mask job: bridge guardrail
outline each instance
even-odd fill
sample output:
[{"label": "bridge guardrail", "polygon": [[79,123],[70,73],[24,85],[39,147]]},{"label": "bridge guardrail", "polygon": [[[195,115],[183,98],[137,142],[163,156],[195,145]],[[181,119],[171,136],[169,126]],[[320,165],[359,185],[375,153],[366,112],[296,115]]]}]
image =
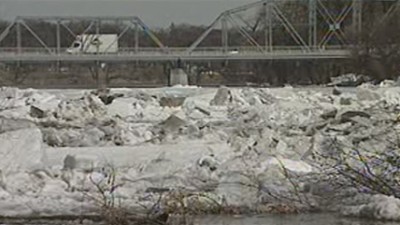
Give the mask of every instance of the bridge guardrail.
[{"label": "bridge guardrail", "polygon": [[[331,46],[324,48],[322,47],[306,49],[298,47],[284,46],[275,46],[270,49],[262,49],[255,47],[247,47],[239,46],[237,47],[230,47],[226,49],[219,47],[201,47],[197,48],[191,52],[187,52],[187,48],[174,47],[161,49],[161,48],[146,47],[137,49],[133,48],[120,48],[117,53],[104,53],[100,52],[95,54],[105,55],[126,54],[144,54],[148,53],[155,54],[176,54],[178,53],[183,55],[204,53],[211,54],[215,53],[222,54],[220,53],[233,54],[237,54],[250,53],[254,54],[258,52],[262,54],[268,53],[269,54],[276,52],[282,53],[285,52],[297,52],[301,51],[306,52],[321,52],[339,50],[345,50],[349,48],[342,46]],[[73,55],[66,52],[67,48],[61,48],[59,53],[56,48],[47,49],[43,48],[37,48],[25,47],[20,49],[16,48],[0,48],[0,54],[4,53],[15,54],[35,54],[66,55]],[[77,55],[91,55],[86,53],[82,53],[80,54],[74,54]]]},{"label": "bridge guardrail", "polygon": [[234,60],[265,59],[282,59],[323,58],[345,58],[349,57],[349,51],[346,51],[343,47],[324,49],[319,48],[306,50],[305,49],[284,46],[280,47],[276,47],[269,51],[262,51],[258,48],[252,47],[232,47],[225,49],[218,47],[208,47],[196,48],[193,52],[188,52],[186,48],[137,48],[120,48],[117,53],[81,54],[71,54],[66,52],[66,48],[63,48],[58,52],[56,48],[47,49],[41,48],[0,48],[0,60],[3,61],[118,61],[141,60],[150,61],[176,60],[181,57],[184,60],[222,60],[229,59]]}]

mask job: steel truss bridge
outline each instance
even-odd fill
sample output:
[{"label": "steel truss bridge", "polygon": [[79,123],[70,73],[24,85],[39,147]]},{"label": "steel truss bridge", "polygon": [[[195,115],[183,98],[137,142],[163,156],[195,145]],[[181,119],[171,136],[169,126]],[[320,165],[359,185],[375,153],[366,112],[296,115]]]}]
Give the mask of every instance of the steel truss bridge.
[{"label": "steel truss bridge", "polygon": [[[385,8],[376,20],[378,24],[398,12],[400,0],[340,0],[341,4],[333,5],[331,0],[264,0],[222,12],[190,46],[177,48],[165,46],[161,41],[139,17],[18,17],[7,26],[0,34],[0,62],[8,63],[63,62],[117,62],[140,61],[171,61],[179,59],[186,61],[250,60],[316,59],[341,59],[350,57],[351,43],[349,33],[362,32],[364,25],[363,9],[370,4],[385,4]],[[121,47],[118,53],[76,54],[66,53],[67,44],[62,41],[66,34],[72,37],[82,34],[89,33],[102,34],[105,23],[108,26],[115,24],[125,28],[118,30],[118,40],[125,38],[130,44]],[[55,29],[49,33],[43,34],[29,24],[33,21],[43,21],[53,24]],[[140,38],[143,33],[152,40],[154,47],[142,47]],[[83,21],[87,25],[80,31],[75,31],[70,28],[69,24]],[[211,36],[218,37],[219,43],[216,47],[205,44]],[[55,35],[55,42],[49,44],[44,37],[48,35]],[[28,43],[23,41],[28,35],[36,40],[36,44]],[[4,46],[3,40],[12,38],[14,46]],[[301,9],[303,13],[295,13],[296,9]]]}]

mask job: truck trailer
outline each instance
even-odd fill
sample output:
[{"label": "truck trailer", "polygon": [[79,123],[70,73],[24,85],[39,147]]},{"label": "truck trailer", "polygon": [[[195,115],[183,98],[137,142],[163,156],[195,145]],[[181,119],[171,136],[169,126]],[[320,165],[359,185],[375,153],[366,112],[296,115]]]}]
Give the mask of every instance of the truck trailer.
[{"label": "truck trailer", "polygon": [[95,54],[114,53],[118,53],[118,34],[84,34],[82,35],[78,35],[75,40],[72,44],[67,50],[68,53],[73,54]]}]

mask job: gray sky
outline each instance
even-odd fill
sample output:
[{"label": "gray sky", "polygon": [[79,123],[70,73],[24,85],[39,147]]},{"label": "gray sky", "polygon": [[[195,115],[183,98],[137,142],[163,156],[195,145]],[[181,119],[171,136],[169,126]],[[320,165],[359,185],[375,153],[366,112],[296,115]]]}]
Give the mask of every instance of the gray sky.
[{"label": "gray sky", "polygon": [[187,23],[199,25],[209,25],[222,11],[258,0],[0,0],[0,18],[5,19],[11,19],[17,16],[36,16],[38,15],[51,16],[139,16],[147,24],[152,27],[159,27],[168,26],[171,22],[180,23]]}]

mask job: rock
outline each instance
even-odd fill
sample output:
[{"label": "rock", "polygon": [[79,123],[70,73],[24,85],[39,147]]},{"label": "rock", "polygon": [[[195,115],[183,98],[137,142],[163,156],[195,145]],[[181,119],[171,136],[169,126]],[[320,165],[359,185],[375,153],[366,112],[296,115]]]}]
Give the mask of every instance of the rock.
[{"label": "rock", "polygon": [[14,131],[7,132],[0,134],[0,170],[6,173],[16,171],[28,171],[44,167],[43,162],[44,152],[42,149],[42,135],[41,131],[37,128],[28,128]]},{"label": "rock", "polygon": [[160,106],[163,107],[178,107],[182,106],[186,98],[184,97],[162,97],[160,100]]},{"label": "rock", "polygon": [[211,99],[210,105],[221,106],[227,104],[227,103],[230,99],[232,97],[231,95],[231,91],[226,87],[223,87],[219,88],[216,94],[212,100]]},{"label": "rock", "polygon": [[358,117],[371,118],[371,115],[365,112],[361,111],[346,111],[338,115],[338,121],[341,123],[351,122],[353,117],[360,116]]}]

